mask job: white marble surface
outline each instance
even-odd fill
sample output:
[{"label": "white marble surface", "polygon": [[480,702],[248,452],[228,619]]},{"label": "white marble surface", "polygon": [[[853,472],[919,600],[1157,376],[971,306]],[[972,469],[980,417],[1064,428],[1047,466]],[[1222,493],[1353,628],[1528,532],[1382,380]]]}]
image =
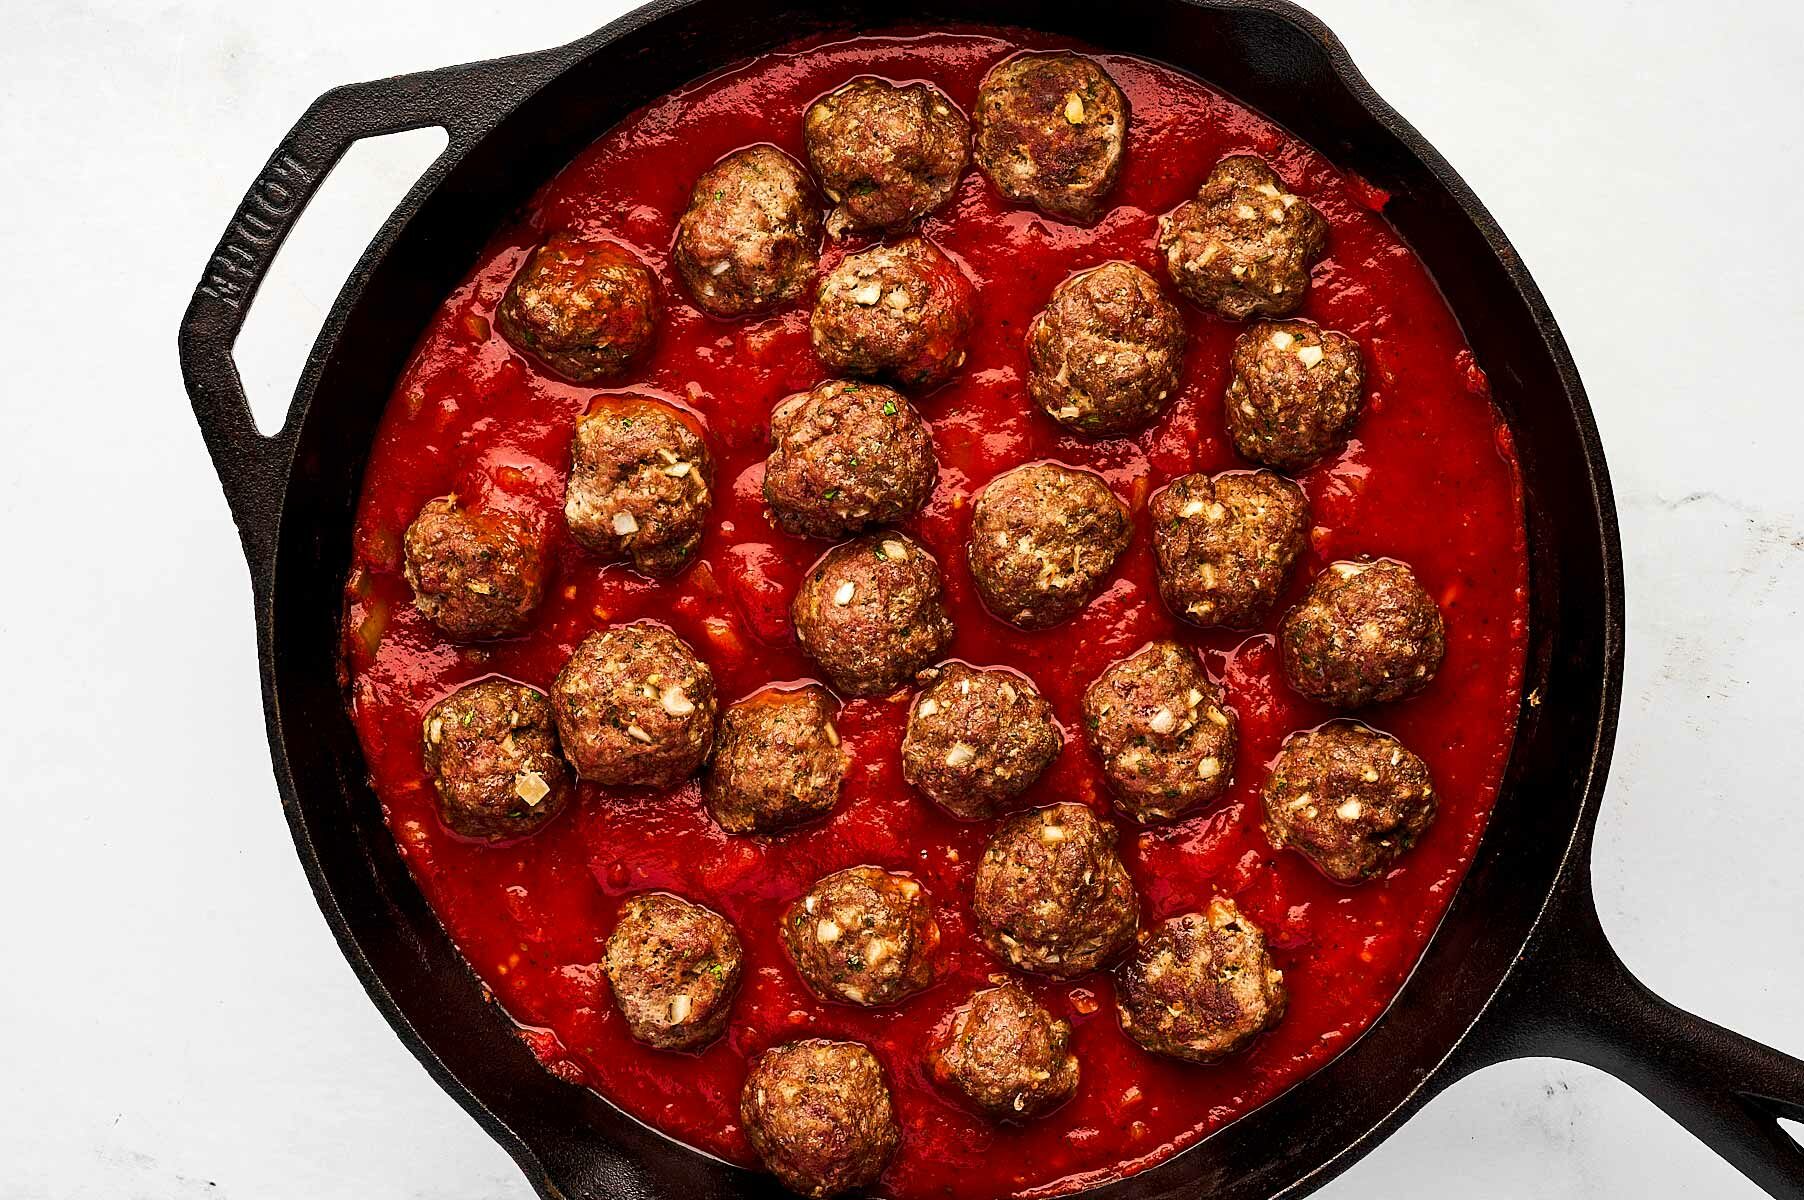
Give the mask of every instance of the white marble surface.
[{"label": "white marble surface", "polygon": [[[0,850],[0,1198],[486,1199],[529,1195],[508,1161],[430,1082],[370,1008],[336,952],[295,863],[271,782],[258,703],[245,575],[175,370],[174,329],[188,290],[233,204],[281,133],[314,95],[336,83],[544,46],[586,33],[623,4],[335,0],[285,7],[204,0],[108,5],[70,1],[9,8],[0,54],[0,256],[17,274],[0,298],[0,531],[4,824]],[[1321,0],[1316,4],[1377,85],[1465,174],[1519,246],[1566,330],[1596,406],[1620,500],[1631,606],[1627,705],[1596,857],[1604,922],[1634,970],[1672,1000],[1795,1053],[1804,1053],[1802,800],[1804,497],[1798,462],[1799,232],[1804,21],[1795,5],[1642,1]],[[1324,1194],[1343,1199],[1754,1196],[1753,1188],[1623,1086],[1590,1070],[1538,1060],[1493,1069],[1454,1088]],[[353,252],[409,168],[375,153],[334,190],[287,278],[266,291],[245,361],[252,382],[279,396]]]}]

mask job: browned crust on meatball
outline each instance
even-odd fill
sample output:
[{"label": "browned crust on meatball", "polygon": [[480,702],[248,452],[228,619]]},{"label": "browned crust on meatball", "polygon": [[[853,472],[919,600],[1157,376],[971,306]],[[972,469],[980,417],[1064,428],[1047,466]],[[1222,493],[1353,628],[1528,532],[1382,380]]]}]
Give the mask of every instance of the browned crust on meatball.
[{"label": "browned crust on meatball", "polygon": [[942,205],[955,190],[969,158],[970,127],[961,111],[937,88],[924,82],[901,85],[866,75],[850,81],[810,105],[803,120],[805,152],[824,193],[836,206],[827,216],[826,228],[832,237],[850,231],[899,230]]},{"label": "browned crust on meatball", "polygon": [[1363,364],[1358,344],[1344,333],[1322,329],[1312,321],[1297,320],[1254,322],[1238,337],[1231,360],[1231,377],[1224,403],[1227,430],[1238,451],[1247,459],[1284,470],[1300,471],[1342,448],[1363,407]]},{"label": "browned crust on meatball", "polygon": [[892,245],[878,245],[848,256],[822,280],[811,320],[811,342],[818,359],[834,374],[886,378],[908,387],[928,388],[944,381],[966,360],[965,346],[973,322],[974,291],[952,260],[925,238],[913,236]]},{"label": "browned crust on meatball", "polygon": [[802,295],[813,273],[821,235],[821,219],[813,187],[802,167],[774,146],[760,145],[733,152],[702,174],[693,187],[689,207],[680,219],[672,258],[698,306],[713,316],[731,318],[768,310]]},{"label": "browned crust on meatball", "polygon": [[944,601],[942,576],[937,561],[923,545],[899,531],[882,531],[846,542],[826,552],[807,572],[792,604],[792,621],[803,650],[819,665],[837,691],[850,696],[874,696],[894,691],[941,655],[953,637],[953,623]]},{"label": "browned crust on meatball", "polygon": [[980,85],[974,117],[976,161],[995,187],[1007,198],[1028,204],[1060,220],[1083,224],[1097,217],[1118,176],[1129,126],[1128,101],[1108,73],[1094,60],[1070,53],[1021,53],[991,68]]},{"label": "browned crust on meatball", "polygon": [[857,866],[825,876],[786,909],[782,919],[783,943],[799,975],[811,990],[823,999],[870,1007],[895,1004],[925,989],[932,981],[940,934],[927,894],[917,879],[873,866]]},{"label": "browned crust on meatball", "polygon": [[1117,993],[1119,1024],[1128,1037],[1149,1051],[1197,1063],[1214,1063],[1243,1049],[1282,1018],[1288,999],[1282,973],[1272,965],[1262,931],[1227,898],[1215,898],[1204,913],[1185,913],[1144,932],[1134,955],[1119,971]]},{"label": "browned crust on meatball", "polygon": [[1223,795],[1232,781],[1238,745],[1238,720],[1224,689],[1210,679],[1194,651],[1173,641],[1154,641],[1106,669],[1084,693],[1086,727],[1119,811],[1141,824],[1175,820]]},{"label": "browned crust on meatball", "polygon": [[1351,708],[1403,699],[1421,692],[1432,682],[1445,654],[1445,631],[1441,612],[1407,565],[1389,558],[1336,561],[1319,574],[1301,601],[1286,613],[1278,630],[1285,680],[1301,695],[1332,707]]},{"label": "browned crust on meatball", "polygon": [[668,788],[692,775],[705,759],[712,744],[717,704],[713,672],[675,632],[653,622],[641,621],[588,635],[558,675],[551,692],[563,748],[581,778],[600,784]]},{"label": "browned crust on meatball", "polygon": [[413,593],[415,607],[447,637],[456,641],[472,641],[505,636],[524,630],[542,599],[549,575],[543,536],[527,522],[497,510],[462,506],[455,494],[428,500],[404,534],[404,575]]},{"label": "browned crust on meatball", "polygon": [[1175,397],[1187,333],[1179,310],[1165,298],[1157,282],[1137,265],[1111,261],[1073,276],[1057,286],[1045,308],[1035,317],[1028,331],[1029,391],[1038,405],[1051,417],[1075,431],[1095,438],[1131,433],[1155,421]]},{"label": "browned crust on meatball", "polygon": [[1070,1025],[1052,1015],[1016,984],[1006,984],[977,992],[955,1014],[931,1046],[928,1067],[939,1086],[958,1092],[981,1111],[1001,1120],[1026,1121],[1045,1114],[1071,1097],[1079,1083],[1080,1060],[1070,1049]]},{"label": "browned crust on meatball", "polygon": [[1081,804],[1059,803],[1044,809],[1020,813],[1002,822],[978,865],[973,887],[973,908],[984,943],[995,955],[1021,970],[1059,978],[1073,978],[1102,966],[1130,946],[1139,917],[1139,901],[1132,882],[1115,849],[1116,832]]},{"label": "browned crust on meatball", "polygon": [[1307,497],[1294,482],[1267,471],[1183,475],[1155,494],[1150,502],[1159,589],[1167,608],[1180,619],[1202,627],[1251,628],[1264,620],[1274,607],[1305,544],[1311,518]]},{"label": "browned crust on meatball", "polygon": [[899,1133],[882,1067],[867,1047],[857,1043],[810,1039],[774,1046],[753,1060],[741,1095],[740,1120],[750,1144],[763,1163],[785,1187],[804,1196],[824,1199],[874,1185],[897,1148]]},{"label": "browned crust on meatball", "polygon": [[579,383],[594,383],[619,376],[645,355],[654,340],[658,315],[657,288],[653,274],[630,250],[609,241],[586,241],[568,232],[557,232],[540,244],[517,272],[496,311],[497,326],[512,345],[566,379]]},{"label": "browned crust on meatball", "polygon": [[1310,283],[1310,268],[1325,250],[1328,224],[1311,203],[1290,192],[1269,165],[1257,157],[1240,155],[1220,159],[1202,184],[1196,197],[1160,219],[1158,245],[1175,286],[1191,301],[1234,321],[1257,315],[1283,316],[1301,306]]},{"label": "browned crust on meatball", "polygon": [[713,496],[714,464],[706,442],[688,417],[667,403],[636,395],[598,396],[577,423],[572,442],[572,466],[565,493],[565,519],[574,538],[592,552],[607,560],[630,560],[638,571],[657,579],[676,575],[693,559],[704,534]]},{"label": "browned crust on meatball", "polygon": [[780,832],[830,812],[838,800],[848,759],[833,723],[836,707],[826,689],[813,685],[793,689],[765,688],[727,707],[721,717],[714,757],[704,783],[704,797],[710,814],[723,829],[736,834],[768,834]]},{"label": "browned crust on meatball", "polygon": [[615,1000],[634,1039],[661,1050],[690,1051],[705,1047],[725,1030],[742,972],[742,949],[737,933],[726,919],[710,909],[668,893],[645,893],[626,900],[607,943],[603,965]]},{"label": "browned crust on meatball", "polygon": [[949,662],[920,674],[923,690],[914,698],[901,748],[903,778],[952,815],[966,820],[988,818],[1034,783],[1060,752],[1064,737],[1046,701],[1027,677],[1007,668],[977,668],[961,662]]},{"label": "browned crust on meatball", "polygon": [[468,838],[497,841],[523,837],[539,830],[568,804],[572,780],[559,750],[551,705],[542,691],[504,679],[489,679],[463,686],[431,707],[422,721],[423,759],[426,772],[432,777],[443,823],[455,833]]},{"label": "browned crust on meatball", "polygon": [[1075,616],[1099,593],[1133,533],[1127,509],[1099,474],[1058,463],[1031,463],[992,478],[975,500],[968,556],[974,582],[986,607],[998,618],[1023,629],[1043,629]]},{"label": "browned crust on meatball", "polygon": [[776,523],[788,533],[833,539],[874,525],[894,523],[917,513],[926,503],[936,483],[938,468],[929,430],[909,401],[899,393],[878,384],[834,380],[788,398],[774,410],[771,420],[772,451],[766,462],[763,491]]},{"label": "browned crust on meatball", "polygon": [[1291,735],[1285,743],[1262,790],[1266,836],[1275,849],[1294,848],[1331,879],[1348,884],[1364,882],[1382,874],[1421,837],[1436,816],[1437,803],[1427,764],[1393,737],[1356,722],[1342,720]]}]

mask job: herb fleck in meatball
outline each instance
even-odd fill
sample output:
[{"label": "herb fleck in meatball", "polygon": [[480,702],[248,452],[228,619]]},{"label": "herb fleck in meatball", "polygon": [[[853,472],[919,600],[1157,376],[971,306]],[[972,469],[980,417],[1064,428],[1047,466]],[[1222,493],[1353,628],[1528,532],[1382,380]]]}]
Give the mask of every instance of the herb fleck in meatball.
[{"label": "herb fleck in meatball", "polygon": [[1235,321],[1256,315],[1282,316],[1297,310],[1309,287],[1311,266],[1322,254],[1328,235],[1327,223],[1313,205],[1286,190],[1282,181],[1263,160],[1250,156],[1229,156],[1217,163],[1201,186],[1197,196],[1160,220],[1158,243],[1173,281],[1186,298]]},{"label": "herb fleck in meatball", "polygon": [[554,233],[532,253],[515,276],[496,311],[498,327],[509,342],[565,378],[580,383],[593,383],[619,376],[648,350],[656,333],[657,291],[653,273],[631,252],[611,242],[582,240],[569,233]]},{"label": "herb fleck in meatball", "polygon": [[1303,470],[1342,447],[1363,406],[1363,368],[1358,344],[1342,332],[1326,331],[1306,319],[1251,324],[1238,338],[1231,361],[1231,378],[1224,402],[1227,430],[1237,449],[1247,459],[1292,472]]},{"label": "herb fleck in meatball", "polygon": [[1183,475],[1155,494],[1150,503],[1160,592],[1169,610],[1185,621],[1204,627],[1249,628],[1262,622],[1276,603],[1303,548],[1311,518],[1307,497],[1295,483],[1269,471]]},{"label": "herb fleck in meatball", "polygon": [[1419,693],[1431,683],[1445,654],[1444,624],[1438,608],[1407,564],[1388,559],[1334,562],[1317,577],[1301,601],[1287,613],[1280,624],[1279,636],[1284,674],[1291,687],[1303,696],[1340,709],[1402,699]]},{"label": "herb fleck in meatball", "polygon": [[1343,883],[1357,883],[1377,877],[1417,842],[1435,818],[1436,802],[1427,765],[1394,738],[1359,723],[1342,720],[1288,737],[1263,789],[1265,832],[1274,848],[1292,847],[1330,878]]},{"label": "herb fleck in meatball", "polygon": [[1116,832],[1081,804],[1062,803],[1040,810],[1020,813],[1004,821],[986,849],[975,876],[973,906],[983,940],[993,953],[1019,969],[1059,978],[1073,978],[1101,966],[1130,945],[1138,921],[1139,903],[1130,878],[1115,850]]},{"label": "herb fleck in meatball", "polygon": [[892,1005],[921,991],[931,983],[940,934],[923,887],[913,878],[871,866],[858,866],[827,875],[787,908],[782,919],[783,941],[794,965],[810,989],[824,999],[865,1006]]},{"label": "herb fleck in meatball", "polygon": [[1013,469],[993,479],[978,496],[974,506],[968,556],[976,588],[987,608],[999,618],[1022,629],[1044,629],[1076,615],[1096,596],[1133,533],[1127,509],[1098,474],[1057,463],[1033,463]]},{"label": "herb fleck in meatball", "polygon": [[837,802],[847,761],[833,722],[834,705],[829,694],[817,685],[791,690],[766,688],[729,706],[722,714],[715,753],[703,790],[709,812],[722,828],[734,834],[767,834],[779,832],[829,812]]},{"label": "herb fleck in meatball", "polygon": [[1106,71],[1093,60],[1069,53],[1030,53],[1017,55],[992,68],[981,83],[975,111],[975,155],[980,168],[1003,195],[1064,221],[1089,222],[1101,212],[1104,198],[1117,179],[1129,124],[1128,102]]},{"label": "herb fleck in meatball", "polygon": [[871,697],[893,691],[941,656],[953,635],[953,622],[944,602],[942,577],[936,560],[921,544],[904,534],[887,530],[843,543],[824,554],[807,572],[792,605],[792,619],[800,645],[842,694]]},{"label": "herb fleck in meatball", "polygon": [[816,354],[827,369],[837,374],[887,378],[909,387],[929,387],[944,381],[966,359],[965,343],[973,322],[974,291],[953,262],[928,240],[914,236],[893,245],[879,245],[846,257],[821,283],[811,323],[811,340]]},{"label": "herb fleck in meatball", "polygon": [[657,579],[676,574],[690,562],[700,544],[712,500],[713,462],[705,441],[688,419],[672,406],[635,395],[597,397],[578,421],[572,444],[572,466],[565,494],[565,517],[575,540],[605,559],[630,559],[638,570]]},{"label": "herb fleck in meatball", "polygon": [[459,642],[506,636],[524,629],[542,599],[549,573],[542,536],[526,522],[495,510],[463,507],[455,494],[427,501],[404,535],[404,575],[413,592],[415,607],[446,636]]},{"label": "herb fleck in meatball", "polygon": [[682,639],[663,626],[643,621],[588,635],[556,678],[552,693],[562,745],[581,778],[601,784],[668,788],[696,772],[712,745],[717,703],[713,674]]},{"label": "herb fleck in meatball", "polygon": [[1197,1063],[1212,1063],[1243,1049],[1282,1017],[1288,1000],[1282,973],[1272,965],[1262,931],[1228,899],[1216,898],[1204,913],[1188,913],[1171,919],[1144,934],[1132,958],[1120,969],[1117,990],[1119,1024],[1128,1037],[1149,1051]]},{"label": "herb fleck in meatball", "polygon": [[1113,261],[1072,276],[1057,287],[1045,309],[1035,317],[1028,331],[1029,393],[1048,415],[1080,433],[1099,437],[1130,433],[1155,421],[1176,393],[1186,334],[1181,315],[1149,274],[1132,264]]},{"label": "herb fleck in meatball", "polygon": [[810,105],[803,119],[806,154],[827,198],[837,206],[827,217],[827,229],[834,237],[846,231],[898,230],[940,206],[954,191],[967,162],[970,130],[965,118],[939,89],[927,83],[900,85],[867,75],[852,80]]},{"label": "herb fleck in meatball", "polygon": [[963,819],[985,819],[1026,790],[1058,755],[1064,739],[1050,707],[1029,679],[1007,668],[977,668],[955,661],[921,673],[922,690],[912,705],[901,751],[904,778],[948,812]]},{"label": "herb fleck in meatball", "polygon": [[893,523],[918,513],[931,494],[939,471],[928,429],[906,397],[878,384],[830,381],[785,400],[771,415],[772,450],[765,466],[764,493],[778,526],[795,535],[835,538],[875,525]]},{"label": "herb fleck in meatball", "polygon": [[694,185],[689,206],[679,223],[673,258],[697,305],[714,316],[728,318],[765,311],[801,296],[813,272],[821,235],[821,219],[812,187],[802,168],[774,146],[760,145],[733,152],[711,167]]},{"label": "herb fleck in meatball", "polygon": [[466,685],[433,706],[423,720],[424,766],[433,779],[443,823],[460,836],[496,841],[525,836],[541,828],[566,805],[571,791],[569,772],[560,754],[550,704],[542,692],[501,678]]},{"label": "herb fleck in meatball", "polygon": [[634,1039],[659,1049],[682,1051],[701,1049],[724,1031],[741,977],[742,954],[740,941],[730,922],[712,910],[667,893],[645,893],[626,900],[606,947],[604,967],[615,1000]]},{"label": "herb fleck in meatball", "polygon": [[999,1119],[1027,1120],[1039,1116],[1069,1099],[1079,1082],[1079,1059],[1069,1048],[1070,1026],[1050,1014],[1020,987],[1010,983],[978,992],[954,1015],[949,1027],[938,1036],[930,1051],[929,1070],[940,1086],[957,1090],[979,1109]]},{"label": "herb fleck in meatball", "polygon": [[1227,790],[1234,771],[1238,737],[1237,715],[1227,702],[1225,690],[1209,679],[1195,652],[1175,642],[1154,641],[1110,667],[1085,691],[1084,712],[1091,739],[1119,811],[1143,824],[1177,819],[1197,806],[1213,801]]},{"label": "herb fleck in meatball", "polygon": [[878,1180],[898,1144],[899,1134],[881,1065],[863,1044],[810,1038],[773,1047],[754,1059],[741,1095],[740,1121],[756,1154],[785,1187],[806,1197],[825,1198],[868,1187]]}]

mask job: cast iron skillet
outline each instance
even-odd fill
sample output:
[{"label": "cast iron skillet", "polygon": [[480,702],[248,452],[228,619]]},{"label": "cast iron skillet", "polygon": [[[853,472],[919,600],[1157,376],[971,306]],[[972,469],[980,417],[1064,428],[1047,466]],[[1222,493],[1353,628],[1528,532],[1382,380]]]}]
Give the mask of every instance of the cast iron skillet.
[{"label": "cast iron skillet", "polygon": [[[774,1182],[689,1151],[542,1070],[489,1002],[406,872],[370,787],[336,674],[341,601],[362,468],[390,388],[428,319],[505,217],[582,147],[637,106],[714,69],[810,32],[881,27],[896,16],[890,4],[768,0],[662,0],[562,49],[338,88],[318,99],[278,147],[210,259],[179,334],[185,380],[249,559],[273,768],[300,858],[326,918],[372,999],[430,1073],[513,1155],[544,1197],[731,1197],[774,1195]],[[1349,1166],[1439,1091],[1475,1069],[1512,1057],[1553,1055],[1590,1063],[1632,1084],[1773,1196],[1804,1200],[1804,1155],[1775,1118],[1804,1119],[1804,1064],[1667,1005],[1630,977],[1605,940],[1593,906],[1588,859],[1617,717],[1625,626],[1619,536],[1602,451],[1578,375],[1540,293],[1491,217],[1440,155],[1370,89],[1333,35],[1310,15],[1279,0],[1115,0],[1110,4],[934,0],[909,12],[911,20],[1027,25],[1182,66],[1271,116],[1328,156],[1393,193],[1385,212],[1434,272],[1511,422],[1524,473],[1531,549],[1531,629],[1524,703],[1504,786],[1475,864],[1418,968],[1382,1019],[1345,1054],[1280,1097],[1157,1168],[1094,1192],[1103,1197],[1301,1197]],[[360,138],[430,125],[448,129],[449,145],[384,225],[338,297],[304,369],[284,428],[269,438],[257,433],[230,353],[248,304],[288,230],[346,148]]]}]

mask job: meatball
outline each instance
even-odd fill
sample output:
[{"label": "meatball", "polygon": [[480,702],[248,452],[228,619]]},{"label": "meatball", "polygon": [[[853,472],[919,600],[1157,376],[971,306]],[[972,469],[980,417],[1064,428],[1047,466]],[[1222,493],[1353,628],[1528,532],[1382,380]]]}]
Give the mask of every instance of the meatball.
[{"label": "meatball", "polygon": [[964,819],[985,819],[1026,790],[1059,754],[1064,738],[1047,702],[1027,677],[1006,668],[977,668],[955,661],[921,673],[922,690],[911,708],[901,751],[903,778],[952,815]]},{"label": "meatball", "polygon": [[782,402],[771,415],[772,450],[767,460],[763,484],[765,499],[778,526],[795,535],[833,538],[911,517],[925,505],[935,485],[938,468],[928,428],[910,403],[899,393],[875,384],[831,380]]},{"label": "meatball", "polygon": [[825,222],[828,232],[899,230],[938,207],[953,193],[967,162],[970,128],[964,116],[938,88],[926,83],[899,85],[869,75],[853,79],[810,105],[803,118],[806,155],[828,199],[836,205]]},{"label": "meatball", "polygon": [[1061,283],[1028,329],[1029,392],[1045,413],[1079,433],[1100,437],[1131,433],[1155,421],[1176,393],[1186,334],[1181,314],[1165,297],[1156,281],[1138,266],[1112,261],[1078,274]]},{"label": "meatball", "polygon": [[837,802],[847,762],[833,723],[834,705],[829,693],[817,685],[791,690],[766,688],[729,706],[722,714],[714,758],[703,788],[709,813],[724,830],[737,834],[767,834],[779,832],[829,812]]},{"label": "meatball", "polygon": [[1252,461],[1289,471],[1301,471],[1342,447],[1363,406],[1363,368],[1358,344],[1342,332],[1326,331],[1306,320],[1253,323],[1238,337],[1231,360],[1231,377],[1224,402],[1227,430],[1238,452]]},{"label": "meatball", "polygon": [[975,157],[982,170],[1001,194],[1064,221],[1089,222],[1100,213],[1104,196],[1112,189],[1119,171],[1129,123],[1128,102],[1107,72],[1093,60],[1069,53],[1031,53],[1014,56],[991,69],[980,84],[975,113]]},{"label": "meatball", "polygon": [[705,441],[688,418],[670,405],[637,395],[598,396],[578,421],[572,443],[572,466],[565,493],[565,517],[572,535],[580,544],[608,560],[630,559],[637,570],[658,579],[676,574],[688,564],[700,545],[712,501],[713,461]]},{"label": "meatball", "polygon": [[1333,707],[1350,708],[1402,699],[1419,693],[1432,682],[1445,653],[1444,623],[1437,607],[1407,564],[1388,559],[1334,562],[1317,577],[1301,601],[1287,613],[1280,624],[1279,637],[1284,674],[1291,687],[1301,695]]},{"label": "meatball", "polygon": [[507,636],[524,629],[543,597],[549,573],[543,536],[525,521],[493,509],[465,508],[454,494],[427,501],[404,535],[404,575],[413,592],[415,607],[446,636],[459,642]]},{"label": "meatball", "polygon": [[1109,667],[1084,693],[1084,716],[1118,811],[1143,824],[1174,820],[1225,793],[1234,774],[1239,724],[1222,687],[1210,680],[1195,652],[1173,641],[1154,641]]},{"label": "meatball", "polygon": [[803,169],[783,152],[767,144],[734,151],[705,172],[694,185],[689,206],[679,221],[673,258],[697,305],[713,316],[729,318],[765,311],[801,296],[813,272],[821,235],[821,220],[814,191]]},{"label": "meatball", "polygon": [[561,741],[580,778],[603,784],[667,788],[690,776],[706,758],[713,739],[717,703],[713,673],[680,637],[661,625],[641,621],[588,635],[560,672],[552,689]]},{"label": "meatball", "polygon": [[1117,982],[1118,1018],[1123,1032],[1146,1050],[1197,1063],[1212,1063],[1243,1049],[1282,1017],[1288,1000],[1282,973],[1272,965],[1262,931],[1228,899],[1215,898],[1204,912],[1175,916],[1144,935],[1131,959],[1122,965]]},{"label": "meatball", "polygon": [[1059,1106],[1073,1094],[1079,1081],[1079,1059],[1069,1048],[1070,1025],[1054,1017],[1014,983],[977,992],[954,1015],[948,1027],[939,1033],[929,1051],[929,1072],[941,1086],[958,1091],[978,1108],[998,1119],[1028,1120]]},{"label": "meatball", "polygon": [[848,541],[828,551],[807,571],[792,605],[792,619],[801,648],[821,667],[834,687],[850,696],[872,696],[894,691],[941,655],[953,637],[953,622],[944,602],[942,577],[937,561],[925,547],[903,533],[886,531]]},{"label": "meatball", "polygon": [[925,989],[931,982],[940,934],[923,887],[914,878],[872,866],[857,866],[825,876],[786,909],[781,922],[785,948],[806,985],[821,998],[864,1006],[895,1004]]},{"label": "meatball", "polygon": [[883,1070],[869,1049],[858,1043],[808,1039],[772,1047],[753,1061],[741,1095],[740,1120],[751,1146],[768,1169],[789,1189],[807,1197],[824,1198],[868,1187],[878,1180],[900,1139]]},{"label": "meatball", "polygon": [[1267,838],[1276,849],[1294,848],[1331,879],[1352,885],[1379,876],[1420,838],[1436,816],[1436,802],[1427,765],[1395,738],[1353,721],[1337,721],[1288,737],[1262,790]]},{"label": "meatball", "polygon": [[617,377],[643,356],[653,343],[657,319],[657,288],[651,271],[631,252],[611,242],[582,240],[569,233],[554,233],[531,254],[512,281],[496,311],[497,325],[510,343],[565,378],[583,385]]},{"label": "meatball", "polygon": [[1115,850],[1116,832],[1082,804],[1064,803],[1015,815],[1000,825],[979,863],[974,882],[973,907],[984,943],[998,956],[1019,969],[1059,978],[1074,978],[1100,966],[1130,946],[1138,920],[1139,903],[1130,878]]},{"label": "meatball", "polygon": [[821,283],[811,322],[811,340],[816,355],[829,371],[839,374],[890,379],[905,386],[926,388],[945,381],[966,359],[965,344],[973,322],[975,293],[952,260],[927,240],[916,235],[893,245],[879,245],[846,257]]},{"label": "meatball", "polygon": [[730,923],[716,912],[668,893],[646,893],[627,899],[607,943],[603,965],[615,1000],[625,1018],[632,1037],[655,1048],[680,1051],[699,1050],[724,1032],[741,977],[742,952],[739,938]]},{"label": "meatball", "polygon": [[1183,475],[1155,494],[1150,503],[1160,593],[1171,613],[1197,626],[1242,629],[1260,624],[1274,607],[1305,544],[1311,518],[1307,497],[1295,483],[1270,471]]},{"label": "meatball", "polygon": [[571,791],[570,774],[560,753],[550,703],[541,691],[496,677],[464,686],[429,709],[422,723],[425,769],[433,780],[443,823],[455,833],[468,838],[496,841],[525,836],[545,825],[567,804]]},{"label": "meatball", "polygon": [[1017,467],[989,481],[974,504],[968,555],[975,586],[986,607],[998,618],[1023,629],[1044,629],[1076,615],[1096,596],[1133,533],[1128,511],[1098,474],[1057,463],[1036,463]]},{"label": "meatball", "polygon": [[1327,223],[1311,203],[1285,190],[1283,182],[1264,161],[1252,156],[1229,156],[1216,164],[1194,198],[1159,220],[1158,245],[1175,286],[1190,300],[1234,321],[1257,315],[1285,316],[1301,306],[1310,282],[1310,268],[1323,252],[1328,234]]}]

